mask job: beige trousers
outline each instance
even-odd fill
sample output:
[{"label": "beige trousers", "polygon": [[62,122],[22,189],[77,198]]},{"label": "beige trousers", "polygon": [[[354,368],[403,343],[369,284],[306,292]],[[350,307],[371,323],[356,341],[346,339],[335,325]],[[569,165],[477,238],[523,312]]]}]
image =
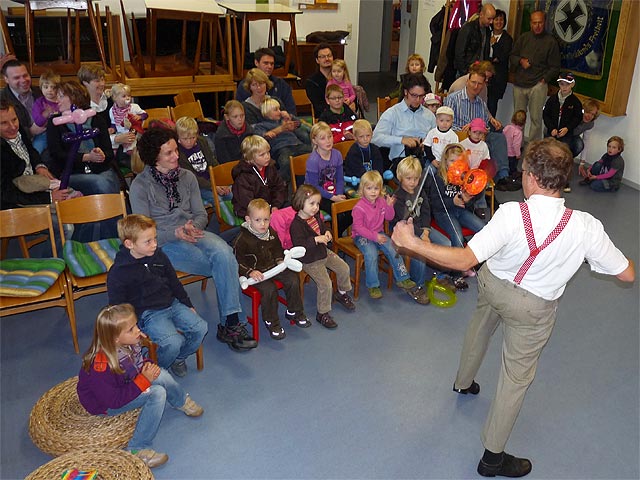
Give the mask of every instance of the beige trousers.
[{"label": "beige trousers", "polygon": [[523,110],[526,112],[530,122],[528,141],[533,141],[542,139],[544,126],[543,121],[543,109],[547,99],[548,84],[539,82],[534,86],[529,88],[525,88],[514,86],[513,90],[514,104],[514,111]]},{"label": "beige trousers", "polygon": [[317,296],[317,309],[318,313],[323,314],[331,311],[332,291],[332,283],[328,271],[330,270],[336,273],[338,291],[351,291],[350,270],[348,264],[332,251],[327,249],[327,258],[307,264],[303,264],[303,269],[312,279],[316,283],[318,291]]},{"label": "beige trousers", "polygon": [[552,332],[555,321],[558,301],[545,300],[523,289],[509,281],[501,280],[494,276],[485,265],[480,270],[478,276],[479,293],[477,306],[466,331],[459,367],[455,383],[456,388],[468,388],[474,380],[488,347],[492,335],[501,323],[503,328],[503,339],[501,368],[495,397],[492,403],[481,437],[485,448],[495,453],[499,453],[503,451],[521,408],[527,390],[535,376],[538,359]]}]

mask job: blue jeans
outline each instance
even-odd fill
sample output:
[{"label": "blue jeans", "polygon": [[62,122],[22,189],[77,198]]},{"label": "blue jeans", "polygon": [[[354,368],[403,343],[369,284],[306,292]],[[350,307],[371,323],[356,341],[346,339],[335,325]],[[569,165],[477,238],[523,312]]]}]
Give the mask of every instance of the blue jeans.
[{"label": "blue jeans", "polygon": [[141,330],[154,342],[158,345],[158,365],[163,368],[169,368],[174,362],[183,360],[198,350],[208,330],[208,324],[196,313],[175,298],[170,306],[161,310],[144,310],[138,321]]},{"label": "blue jeans", "polygon": [[[603,180],[594,180],[590,182],[589,186],[593,191],[602,193],[603,192],[614,192],[618,190],[618,188],[613,188],[608,178]],[[597,162],[590,167],[590,172],[594,175],[599,175],[601,172],[602,163]]]},{"label": "blue jeans", "polygon": [[[209,206],[214,209],[214,199],[212,190],[209,188],[200,188],[200,195],[202,199],[204,206]],[[206,230],[218,235],[220,234],[220,226],[215,211],[206,228]]]},{"label": "blue jeans", "polygon": [[70,179],[69,186],[85,195],[112,193],[119,193],[120,189],[120,183],[117,174],[112,168],[99,174],[71,174]]},{"label": "blue jeans", "polygon": [[379,249],[383,252],[392,267],[395,280],[398,282],[406,280],[410,278],[402,257],[397,252],[393,246],[390,238],[385,235],[387,239],[385,243],[381,244],[359,236],[355,238],[355,243],[359,250],[363,253],[365,266],[365,276],[367,288],[380,287],[378,269]]},{"label": "blue jeans", "polygon": [[485,222],[478,217],[472,212],[464,208],[456,207],[449,210],[450,219],[446,212],[433,214],[437,223],[447,234],[453,247],[464,247],[464,238],[462,234],[462,227],[470,228],[474,233],[477,232],[485,226]]},{"label": "blue jeans", "polygon": [[164,412],[166,401],[174,408],[183,407],[186,400],[186,393],[182,388],[167,371],[163,369],[158,377],[147,390],[143,392],[135,399],[124,406],[117,409],[107,409],[107,415],[112,416],[141,407],[141,409],[133,435],[128,444],[128,450],[136,450],[149,449],[156,434]]},{"label": "blue jeans", "polygon": [[[419,286],[424,286],[425,282],[430,279],[434,272],[440,272],[427,265],[423,259],[412,256],[410,262],[410,278]],[[445,246],[450,246],[451,244],[450,240],[440,232],[433,228],[431,228],[429,234],[429,240],[434,244]]]},{"label": "blue jeans", "polygon": [[216,287],[217,302],[221,322],[230,314],[242,312],[240,301],[240,289],[238,269],[238,265],[232,249],[222,238],[205,230],[204,236],[194,244],[179,240],[167,243],[162,246],[162,250],[169,258],[175,269],[192,274],[212,277]]},{"label": "blue jeans", "polygon": [[500,132],[491,131],[487,133],[485,141],[489,149],[491,157],[497,164],[497,172],[494,178],[496,181],[509,176],[509,166],[506,137]]},{"label": "blue jeans", "polygon": [[33,148],[41,154],[46,148],[47,150],[47,136],[46,131],[33,137],[32,142],[32,144]]}]

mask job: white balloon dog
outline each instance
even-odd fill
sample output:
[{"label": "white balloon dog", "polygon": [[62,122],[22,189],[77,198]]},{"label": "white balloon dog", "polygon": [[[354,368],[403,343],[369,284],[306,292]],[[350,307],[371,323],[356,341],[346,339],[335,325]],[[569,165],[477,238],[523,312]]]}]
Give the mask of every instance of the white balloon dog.
[{"label": "white balloon dog", "polygon": [[[283,262],[263,273],[263,281],[274,277],[288,268],[293,271],[298,272],[302,271],[302,263],[296,259],[304,256],[306,252],[305,247],[297,246],[289,250],[284,250],[285,257]],[[248,286],[261,282],[252,278],[248,278],[244,276],[240,276],[239,281],[242,289],[245,290]]]}]

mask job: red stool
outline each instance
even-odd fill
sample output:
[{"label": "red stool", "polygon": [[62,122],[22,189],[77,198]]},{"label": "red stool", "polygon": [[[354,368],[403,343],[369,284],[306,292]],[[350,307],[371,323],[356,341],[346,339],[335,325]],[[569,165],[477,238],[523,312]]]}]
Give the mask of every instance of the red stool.
[{"label": "red stool", "polygon": [[[253,338],[257,341],[259,341],[259,311],[261,299],[261,294],[252,284],[245,289],[241,290],[243,294],[251,298],[252,303],[251,314],[247,316],[247,321],[252,327]],[[287,307],[286,299],[282,296],[278,294],[278,301]],[[279,280],[275,280],[276,285],[279,289],[283,289],[283,285]]]},{"label": "red stool", "polygon": [[[436,223],[434,219],[432,219],[431,223],[431,227],[434,228],[448,238],[449,238],[449,235]],[[463,237],[473,236],[476,232],[468,228],[464,227],[462,227],[462,233]]]}]

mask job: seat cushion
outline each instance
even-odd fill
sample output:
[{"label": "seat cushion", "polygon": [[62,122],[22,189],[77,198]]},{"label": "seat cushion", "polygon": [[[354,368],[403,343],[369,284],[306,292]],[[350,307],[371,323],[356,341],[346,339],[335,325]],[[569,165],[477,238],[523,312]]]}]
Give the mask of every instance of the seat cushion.
[{"label": "seat cushion", "polygon": [[116,238],[112,238],[92,242],[84,243],[71,240],[65,243],[63,251],[63,256],[71,273],[78,277],[88,277],[107,272],[113,263],[115,256],[119,249],[121,244],[120,240]]},{"label": "seat cushion", "polygon": [[62,259],[56,258],[48,258],[44,259],[12,259],[0,261],[0,295],[12,297],[35,297],[44,294],[56,281],[65,268],[65,263]]}]

